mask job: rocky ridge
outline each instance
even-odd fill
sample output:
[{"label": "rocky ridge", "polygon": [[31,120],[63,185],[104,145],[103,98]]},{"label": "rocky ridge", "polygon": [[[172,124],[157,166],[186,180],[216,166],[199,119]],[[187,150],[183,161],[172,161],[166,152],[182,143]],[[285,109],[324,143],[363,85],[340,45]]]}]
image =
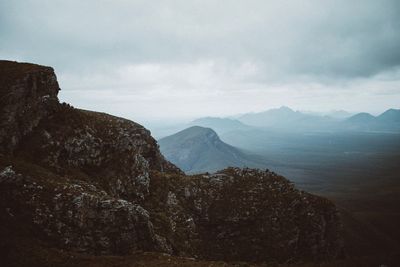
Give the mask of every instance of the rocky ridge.
[{"label": "rocky ridge", "polygon": [[[272,172],[249,169],[229,168],[216,173],[187,176],[162,156],[155,141],[144,127],[128,120],[101,113],[80,110],[58,102],[57,95],[59,88],[53,69],[32,64],[0,61],[0,125],[0,234],[7,237],[7,226],[18,225],[29,230],[26,237],[44,243],[49,247],[93,254],[128,254],[136,250],[155,251],[182,256],[218,260],[275,261],[279,262],[334,259],[339,256],[342,250],[340,231],[341,226],[335,206],[328,200],[297,190],[287,179]],[[4,239],[2,246],[10,248],[16,242]]]}]

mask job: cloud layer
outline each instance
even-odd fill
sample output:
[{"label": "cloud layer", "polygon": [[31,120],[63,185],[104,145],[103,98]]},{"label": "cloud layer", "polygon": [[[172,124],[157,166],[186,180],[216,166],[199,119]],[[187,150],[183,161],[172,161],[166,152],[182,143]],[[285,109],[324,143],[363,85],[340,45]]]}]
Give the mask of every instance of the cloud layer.
[{"label": "cloud layer", "polygon": [[0,0],[0,58],[34,62],[55,67],[63,87],[62,98],[80,107],[96,109],[143,120],[168,116],[172,118],[195,117],[205,115],[220,115],[259,110],[282,105],[287,105],[300,109],[344,109],[377,112],[389,107],[397,107],[400,102],[400,18],[400,1],[360,1],[319,1],[315,0],[287,1],[160,1],[76,1],[39,0],[12,1]]}]

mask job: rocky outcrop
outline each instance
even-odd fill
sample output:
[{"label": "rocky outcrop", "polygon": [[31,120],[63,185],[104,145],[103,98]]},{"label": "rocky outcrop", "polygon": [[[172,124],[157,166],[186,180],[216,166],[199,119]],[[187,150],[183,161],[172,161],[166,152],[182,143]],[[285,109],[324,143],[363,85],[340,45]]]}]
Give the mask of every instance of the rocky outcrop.
[{"label": "rocky outcrop", "polygon": [[137,202],[143,201],[147,194],[150,180],[149,171],[154,170],[162,172],[181,172],[178,168],[166,161],[160,153],[156,141],[150,136],[150,132],[140,125],[124,119],[101,113],[79,110],[65,104],[60,106],[58,111],[50,117],[40,123],[34,132],[26,137],[15,153],[24,157],[41,166],[49,167],[55,172],[61,174],[72,174],[82,180],[89,181],[95,184],[112,196],[118,197]]},{"label": "rocky outcrop", "polygon": [[[184,251],[188,254],[194,253],[201,258],[224,260],[268,261],[272,259],[279,261],[320,260],[337,257],[341,252],[341,245],[339,216],[334,205],[327,200],[296,189],[287,179],[272,172],[251,169],[229,168],[213,174],[206,174],[187,177],[174,175],[168,176],[152,176],[150,203],[147,207],[159,221],[154,222],[155,227],[161,227],[164,234],[178,247],[178,251]],[[186,246],[182,246],[186,241]]]},{"label": "rocky outcrop", "polygon": [[51,114],[58,104],[57,96],[59,88],[55,73],[52,68],[31,64],[26,64],[7,61],[0,61],[0,153],[12,153],[22,137],[31,132],[43,118]]},{"label": "rocky outcrop", "polygon": [[[36,166],[29,166],[30,170],[27,174],[16,171],[20,166],[7,166],[0,171],[0,183],[2,190],[0,206],[5,210],[9,216],[17,216],[21,220],[27,220],[33,223],[42,234],[44,238],[48,240],[56,246],[82,252],[90,252],[99,254],[110,253],[126,253],[133,250],[157,250],[158,246],[148,212],[140,206],[122,199],[112,198],[103,191],[90,184],[69,178],[64,178],[40,169],[37,173],[33,170]],[[50,176],[52,179],[43,179],[44,174]]]},{"label": "rocky outcrop", "polygon": [[329,201],[298,190],[286,179],[271,172],[248,169],[229,168],[211,175],[207,174],[187,176],[162,156],[155,141],[144,127],[128,120],[101,113],[80,110],[58,102],[57,93],[59,89],[52,69],[35,65],[10,62],[0,62],[2,111],[0,140],[2,145],[0,159],[0,222],[12,221],[26,229],[37,239],[57,248],[96,254],[125,254],[136,250],[155,251],[190,257],[221,260],[276,261],[323,260],[337,257],[341,252],[340,225],[335,206]]}]

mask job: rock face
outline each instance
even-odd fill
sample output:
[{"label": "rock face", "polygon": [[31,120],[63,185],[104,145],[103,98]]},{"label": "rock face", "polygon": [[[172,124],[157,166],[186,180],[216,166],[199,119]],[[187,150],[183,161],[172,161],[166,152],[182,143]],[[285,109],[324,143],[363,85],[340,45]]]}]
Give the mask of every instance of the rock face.
[{"label": "rock face", "polygon": [[[138,205],[124,200],[110,197],[106,192],[99,190],[94,186],[78,180],[66,179],[46,172],[46,175],[51,175],[51,179],[43,179],[42,173],[30,170],[29,175],[15,172],[12,166],[7,166],[0,173],[0,182],[2,186],[1,205],[10,216],[19,216],[32,222],[38,229],[44,233],[46,238],[57,246],[78,251],[87,251],[97,253],[126,253],[133,249],[140,249],[153,250],[157,248],[155,236],[148,212]],[[33,169],[33,166],[28,166]]]},{"label": "rock face", "polygon": [[256,261],[323,260],[337,257],[341,252],[340,225],[336,209],[330,201],[298,190],[286,179],[271,172],[248,169],[229,168],[214,174],[187,176],[175,166],[164,159],[148,130],[133,122],[105,114],[75,109],[66,104],[60,104],[57,98],[58,86],[53,69],[36,65],[2,61],[0,65],[1,96],[0,165],[0,234],[7,231],[6,223],[10,222],[30,231],[29,236],[56,248],[95,254],[125,254],[136,250],[159,251],[171,254],[207,259]]},{"label": "rock face", "polygon": [[49,118],[41,122],[33,133],[26,137],[15,153],[21,155],[42,166],[47,166],[56,172],[64,174],[69,173],[98,185],[112,196],[138,201],[144,200],[148,190],[150,180],[149,170],[180,172],[177,168],[165,160],[158,150],[158,145],[147,130],[140,125],[130,121],[105,114],[74,109],[67,105],[61,105],[58,111]]},{"label": "rock face", "polygon": [[339,218],[334,206],[330,201],[298,190],[285,178],[269,171],[263,171],[251,169],[228,168],[214,174],[198,175],[189,177],[176,175],[160,176],[153,175],[153,185],[151,199],[152,205],[147,208],[155,213],[152,217],[164,219],[164,223],[154,224],[164,226],[163,233],[179,247],[183,240],[188,245],[178,250],[183,251],[189,248],[186,254],[195,253],[198,257],[217,260],[266,261],[273,259],[278,261],[319,260],[337,257],[341,251],[340,229]]},{"label": "rock face", "polygon": [[11,153],[22,137],[32,131],[44,117],[52,113],[58,102],[57,96],[59,89],[56,77],[52,68],[40,66],[32,64],[24,64],[6,61],[0,61],[0,153],[6,152]]}]

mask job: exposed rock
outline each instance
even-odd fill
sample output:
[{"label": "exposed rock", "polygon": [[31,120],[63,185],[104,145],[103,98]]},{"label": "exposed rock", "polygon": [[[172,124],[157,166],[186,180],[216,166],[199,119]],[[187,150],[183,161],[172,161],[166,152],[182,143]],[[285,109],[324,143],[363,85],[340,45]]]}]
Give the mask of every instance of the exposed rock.
[{"label": "exposed rock", "polygon": [[341,252],[340,224],[335,207],[330,201],[298,190],[286,179],[272,172],[247,169],[229,168],[211,175],[187,176],[162,156],[155,141],[144,127],[131,121],[105,114],[75,109],[66,104],[59,104],[57,99],[58,85],[52,69],[35,65],[2,61],[0,65],[1,85],[0,141],[1,145],[0,166],[0,222],[14,221],[39,240],[58,248],[88,253],[103,254],[129,253],[136,250],[159,251],[189,257],[223,260],[272,261],[324,260],[337,257]]},{"label": "exposed rock", "polygon": [[[336,258],[341,252],[340,222],[336,208],[330,201],[295,189],[293,185],[283,177],[271,172],[249,169],[229,168],[215,174],[209,175],[200,175],[188,177],[176,175],[166,177],[153,175],[152,182],[149,210],[155,212],[154,216],[163,223],[155,221],[155,228],[168,226],[164,230],[172,241],[184,255],[193,255],[201,258],[225,260],[267,261],[271,259],[280,261],[319,260]],[[189,241],[182,247],[183,240]]]},{"label": "exposed rock", "polygon": [[43,179],[43,169],[36,172],[32,170],[36,166],[30,166],[29,175],[16,172],[10,165],[0,171],[1,201],[1,208],[16,216],[33,224],[50,240],[57,246],[82,252],[101,253],[126,253],[133,250],[156,250],[163,244],[157,239],[150,221],[148,212],[140,206],[124,200],[111,197],[105,192],[100,190],[93,186],[81,181],[60,177],[52,173],[44,172],[55,179]]},{"label": "exposed rock", "polygon": [[26,137],[16,153],[18,155],[23,155],[39,165],[44,166],[49,166],[56,172],[60,174],[67,173],[73,173],[83,180],[95,183],[112,196],[119,197],[134,201],[143,201],[148,192],[149,180],[149,170],[180,172],[177,168],[165,160],[158,150],[157,142],[150,136],[150,132],[140,125],[124,119],[105,114],[75,109],[63,104],[59,111],[50,118],[42,121],[34,132]]},{"label": "exposed rock", "polygon": [[32,131],[42,119],[52,113],[57,106],[58,102],[57,96],[59,89],[58,83],[56,77],[52,68],[32,64],[7,61],[0,61],[0,153],[12,153],[21,138]]}]

